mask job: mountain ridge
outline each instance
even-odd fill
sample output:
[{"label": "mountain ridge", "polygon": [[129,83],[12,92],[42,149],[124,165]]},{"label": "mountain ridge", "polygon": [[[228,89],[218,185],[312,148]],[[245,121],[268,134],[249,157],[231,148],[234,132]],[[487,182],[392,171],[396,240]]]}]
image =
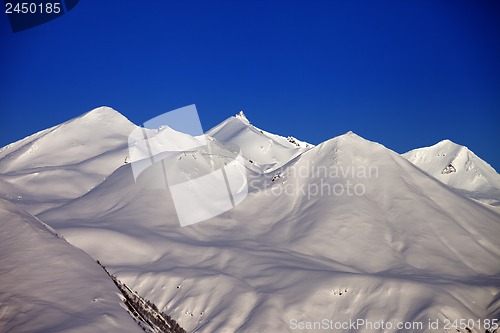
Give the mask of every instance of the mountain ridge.
[{"label": "mountain ridge", "polygon": [[[302,147],[285,138],[262,131],[240,116],[233,116],[208,132],[211,148],[197,147],[185,152],[176,151],[161,163],[154,163],[135,177],[132,164],[116,158],[116,167],[91,189],[76,197],[64,197],[64,203],[54,204],[41,190],[37,192],[50,207],[42,210],[23,199],[12,201],[25,206],[74,245],[100,261],[122,281],[159,306],[190,332],[294,332],[293,323],[318,321],[328,318],[341,322],[353,317],[374,321],[428,322],[469,318],[480,320],[497,317],[500,309],[499,283],[500,251],[497,240],[500,235],[500,212],[487,205],[474,201],[420,168],[406,158],[378,143],[367,140],[351,132],[335,137],[316,146]],[[240,150],[248,182],[248,195],[242,202],[226,212],[194,225],[180,228],[169,188],[158,186],[162,169],[177,175],[176,184],[202,176],[226,165],[235,155],[234,146],[243,143]],[[33,183],[28,180],[16,182],[0,173],[0,179],[13,187],[1,185],[2,192],[10,194]],[[152,138],[162,134],[162,129],[152,130]],[[36,187],[43,189],[50,184],[40,181]],[[108,158],[106,153],[95,157],[105,162]],[[69,178],[59,178],[62,183],[76,181]],[[429,327],[418,331],[431,332]]]}]

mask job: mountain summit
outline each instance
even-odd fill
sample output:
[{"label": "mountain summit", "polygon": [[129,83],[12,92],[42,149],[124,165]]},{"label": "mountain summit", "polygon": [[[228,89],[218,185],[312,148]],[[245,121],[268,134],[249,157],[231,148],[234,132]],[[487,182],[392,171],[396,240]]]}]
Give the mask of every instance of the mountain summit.
[{"label": "mountain summit", "polygon": [[449,140],[444,140],[430,147],[412,150],[402,155],[414,164],[440,181],[474,198],[496,205],[500,204],[500,176],[488,163],[484,161],[466,147],[455,143]]},{"label": "mountain summit", "polygon": [[313,145],[299,140],[292,137],[285,137],[270,133],[260,129],[251,124],[242,111],[235,116],[229,118],[205,133],[223,144],[229,144],[236,145],[240,150],[243,156],[262,166],[266,172],[284,165],[293,158],[299,155],[313,147]]}]

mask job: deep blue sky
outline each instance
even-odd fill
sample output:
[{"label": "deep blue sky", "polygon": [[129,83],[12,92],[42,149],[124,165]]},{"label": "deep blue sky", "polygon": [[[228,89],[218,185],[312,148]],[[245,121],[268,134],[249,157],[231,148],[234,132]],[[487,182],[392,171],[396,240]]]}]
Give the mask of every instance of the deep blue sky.
[{"label": "deep blue sky", "polygon": [[111,106],[138,124],[167,111],[190,104],[196,104],[206,130],[242,109],[256,126],[281,135],[292,135],[315,144],[350,130],[401,153],[414,148],[431,145],[446,138],[467,146],[499,171],[500,165],[500,9],[499,1],[289,1],[199,1],[179,0],[138,1],[82,0],[73,10],[53,21],[18,33],[11,33],[5,14],[0,13],[0,104],[2,127],[0,134],[0,147],[35,132],[60,123],[101,105]]}]

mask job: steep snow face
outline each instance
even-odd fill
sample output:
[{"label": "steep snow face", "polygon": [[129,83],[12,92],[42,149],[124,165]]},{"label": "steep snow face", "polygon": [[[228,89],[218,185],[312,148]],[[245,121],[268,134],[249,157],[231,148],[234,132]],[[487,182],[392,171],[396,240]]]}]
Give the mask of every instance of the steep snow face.
[{"label": "steep snow face", "polygon": [[466,147],[456,144],[449,140],[444,140],[430,147],[416,149],[401,155],[414,164],[440,181],[456,189],[468,192],[467,195],[485,202],[496,204],[500,203],[500,175],[487,163],[481,159]]},{"label": "steep snow face", "polygon": [[262,167],[262,170],[268,172],[282,166],[295,157],[313,147],[313,145],[301,141],[292,137],[287,138],[264,131],[252,125],[242,111],[235,116],[229,118],[225,121],[208,131],[207,135],[214,138],[221,143],[237,145],[241,151],[243,156]]},{"label": "steep snow face", "polygon": [[62,124],[40,132],[0,149],[0,173],[2,180],[9,189],[0,186],[0,198],[17,201],[32,213],[37,213],[54,206],[59,205],[82,195],[101,182],[106,177],[124,163],[128,153],[127,136],[137,127],[115,110],[107,107],[100,107]]},{"label": "steep snow face", "polygon": [[[41,214],[40,218],[54,227],[71,242],[102,262],[122,280],[175,318],[186,330],[200,332],[294,332],[294,322],[320,321],[325,318],[341,322],[354,318],[387,322],[440,320],[466,318],[493,318],[500,308],[499,297],[500,249],[497,240],[500,235],[498,214],[454,192],[395,153],[378,144],[365,140],[351,132],[316,146],[270,174],[259,174],[249,168],[250,196],[233,210],[205,222],[180,229],[169,190],[152,189],[157,181],[155,167],[145,170],[138,181],[134,182],[130,165],[123,166],[96,188],[77,200]],[[201,151],[172,158],[167,167],[188,175],[198,170]],[[407,329],[402,332],[433,332],[425,326],[421,329]],[[220,156],[226,155],[221,147]]]},{"label": "steep snow face", "polygon": [[0,289],[0,332],[7,332],[111,332],[142,332],[126,311],[115,286],[99,265],[83,251],[76,248],[57,236],[38,220],[13,204],[0,199]]}]

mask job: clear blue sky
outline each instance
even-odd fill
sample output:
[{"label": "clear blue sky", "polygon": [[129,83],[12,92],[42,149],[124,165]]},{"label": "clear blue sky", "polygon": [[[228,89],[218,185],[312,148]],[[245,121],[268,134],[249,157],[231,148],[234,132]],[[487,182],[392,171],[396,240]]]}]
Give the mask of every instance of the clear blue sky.
[{"label": "clear blue sky", "polygon": [[243,109],[256,126],[281,135],[292,135],[315,144],[350,130],[399,152],[433,144],[446,138],[467,146],[500,171],[500,3],[496,1],[326,1],[205,1],[174,0],[142,1],[82,0],[73,10],[53,21],[18,33],[11,33],[5,13],[0,13],[0,104],[2,127],[0,134],[0,147],[35,132],[60,123],[101,105],[112,106],[137,124],[169,110],[196,103],[205,130]]}]

